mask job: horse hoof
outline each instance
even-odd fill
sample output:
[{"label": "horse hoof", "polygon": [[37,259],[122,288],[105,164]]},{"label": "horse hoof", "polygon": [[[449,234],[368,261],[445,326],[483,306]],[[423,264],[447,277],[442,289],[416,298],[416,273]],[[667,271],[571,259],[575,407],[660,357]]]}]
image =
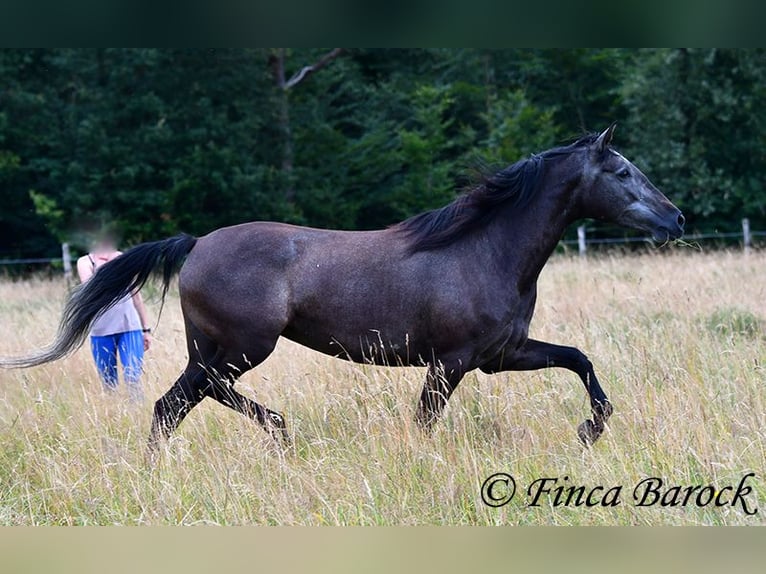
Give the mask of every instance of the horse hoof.
[{"label": "horse hoof", "polygon": [[592,420],[586,420],[578,426],[577,433],[580,440],[585,446],[591,446],[599,437],[602,431],[598,429]]},{"label": "horse hoof", "polygon": [[272,411],[268,411],[268,422],[272,425],[278,429],[286,429],[286,425],[284,417],[279,413]]},{"label": "horse hoof", "polygon": [[269,411],[266,420],[266,428],[270,435],[274,438],[276,442],[281,443],[283,447],[289,448],[292,444],[292,441],[287,429],[286,423],[284,417],[279,413],[273,411]]}]

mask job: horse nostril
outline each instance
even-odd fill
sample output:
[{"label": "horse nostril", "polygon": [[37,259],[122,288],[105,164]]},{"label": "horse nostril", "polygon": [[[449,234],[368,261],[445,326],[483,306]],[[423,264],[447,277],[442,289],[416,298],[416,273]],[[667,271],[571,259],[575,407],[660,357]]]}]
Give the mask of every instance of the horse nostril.
[{"label": "horse nostril", "polygon": [[678,226],[682,228],[684,227],[685,222],[685,218],[682,213],[679,213],[677,220]]}]

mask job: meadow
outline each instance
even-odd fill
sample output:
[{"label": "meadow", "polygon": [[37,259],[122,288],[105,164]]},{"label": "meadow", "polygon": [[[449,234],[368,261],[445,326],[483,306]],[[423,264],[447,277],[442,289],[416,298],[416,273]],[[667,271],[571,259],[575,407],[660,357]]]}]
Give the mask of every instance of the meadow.
[{"label": "meadow", "polygon": [[[270,359],[243,377],[237,388],[285,415],[295,443],[283,452],[258,426],[208,399],[193,411],[164,449],[155,469],[144,465],[144,451],[153,402],[168,389],[185,365],[185,345],[177,294],[169,294],[145,365],[145,405],[131,405],[124,394],[103,395],[87,348],[59,362],[27,370],[0,371],[0,525],[160,524],[359,525],[466,524],[644,525],[763,524],[766,510],[766,387],[765,383],[766,252],[701,252],[688,248],[668,247],[640,255],[578,257],[556,255],[541,274],[537,311],[530,330],[534,338],[577,346],[589,356],[616,411],[605,433],[592,448],[582,448],[575,429],[590,414],[585,392],[576,374],[557,369],[494,375],[471,373],[464,379],[432,436],[422,435],[412,418],[425,373],[423,369],[384,368],[352,364],[327,357],[282,340]],[[20,354],[52,340],[67,290],[64,280],[4,280],[0,280],[0,355]],[[713,485],[716,494],[754,471],[747,515],[743,505],[635,506],[633,487],[646,477],[659,477],[668,485]],[[553,496],[541,495],[538,506],[530,506],[526,490],[535,479],[559,477],[559,485],[623,486],[617,506],[556,505]],[[496,509],[482,504],[481,482],[496,471],[513,475],[518,491],[511,503]],[[148,290],[150,314],[157,317],[156,290]]]}]

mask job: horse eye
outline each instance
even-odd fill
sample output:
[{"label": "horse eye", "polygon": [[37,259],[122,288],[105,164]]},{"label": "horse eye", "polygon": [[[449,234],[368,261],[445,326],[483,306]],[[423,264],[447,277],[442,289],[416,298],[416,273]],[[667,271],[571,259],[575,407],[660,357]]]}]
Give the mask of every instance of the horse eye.
[{"label": "horse eye", "polygon": [[626,168],[624,168],[617,172],[617,176],[621,179],[625,179],[629,177],[630,175],[630,171]]}]

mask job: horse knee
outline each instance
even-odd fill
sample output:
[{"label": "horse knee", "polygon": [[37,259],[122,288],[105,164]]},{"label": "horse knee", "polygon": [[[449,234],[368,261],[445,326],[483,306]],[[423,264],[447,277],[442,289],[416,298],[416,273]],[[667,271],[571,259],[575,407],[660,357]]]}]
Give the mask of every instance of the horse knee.
[{"label": "horse knee", "polygon": [[592,363],[586,355],[580,350],[574,347],[569,347],[568,350],[570,357],[570,361],[571,369],[575,371],[579,375],[584,378],[588,374],[593,372],[593,367]]},{"label": "horse knee", "polygon": [[589,373],[593,373],[593,363],[589,360],[587,356],[582,353],[580,353],[581,356],[578,362],[579,369],[583,372]]}]

